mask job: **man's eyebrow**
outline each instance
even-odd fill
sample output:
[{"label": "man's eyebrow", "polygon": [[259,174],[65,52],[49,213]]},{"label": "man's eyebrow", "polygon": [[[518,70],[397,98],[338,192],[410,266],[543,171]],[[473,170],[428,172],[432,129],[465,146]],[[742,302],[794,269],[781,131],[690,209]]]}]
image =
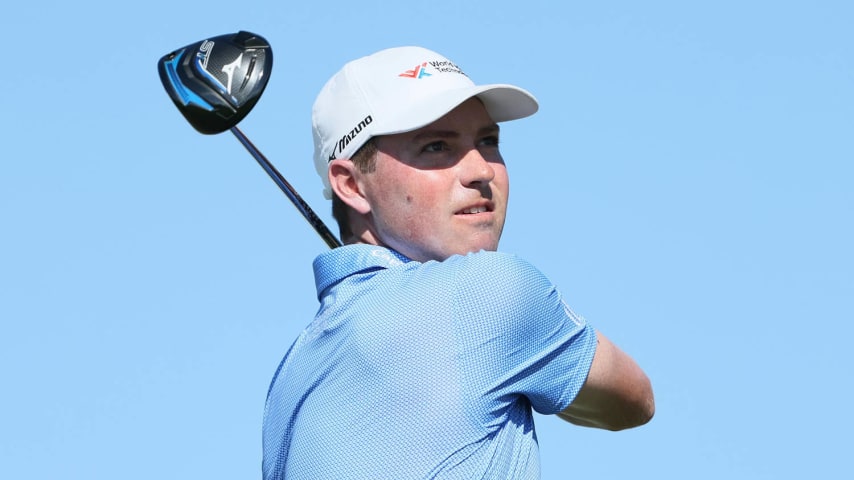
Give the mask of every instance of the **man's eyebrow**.
[{"label": "man's eyebrow", "polygon": [[[456,138],[460,136],[459,132],[454,130],[428,129],[430,130],[425,130],[415,135],[411,140],[415,142],[422,141],[426,139],[445,138]],[[488,135],[496,135],[500,132],[500,128],[497,122],[480,128],[477,132],[477,137]]]},{"label": "man's eyebrow", "polygon": [[493,123],[493,124],[483,127],[478,131],[478,136],[491,135],[496,135],[500,132],[500,128],[497,123]]}]

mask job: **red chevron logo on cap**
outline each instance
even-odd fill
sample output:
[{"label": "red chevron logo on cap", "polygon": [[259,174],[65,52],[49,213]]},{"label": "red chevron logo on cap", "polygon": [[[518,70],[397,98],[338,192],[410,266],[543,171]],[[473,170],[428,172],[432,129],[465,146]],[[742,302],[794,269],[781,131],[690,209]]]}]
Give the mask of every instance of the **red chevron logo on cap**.
[{"label": "red chevron logo on cap", "polygon": [[401,77],[420,79],[420,78],[433,75],[424,70],[427,66],[427,62],[425,62],[420,65],[416,66],[414,69],[408,70],[398,75]]}]

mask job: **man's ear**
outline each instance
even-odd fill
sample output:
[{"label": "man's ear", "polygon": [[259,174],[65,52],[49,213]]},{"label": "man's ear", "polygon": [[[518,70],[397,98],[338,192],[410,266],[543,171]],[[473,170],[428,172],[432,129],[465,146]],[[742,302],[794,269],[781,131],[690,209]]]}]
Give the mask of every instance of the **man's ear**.
[{"label": "man's ear", "polygon": [[362,184],[359,180],[359,173],[354,163],[348,159],[335,159],[330,162],[327,175],[333,192],[346,204],[360,214],[367,214],[371,209],[370,204],[364,194]]}]

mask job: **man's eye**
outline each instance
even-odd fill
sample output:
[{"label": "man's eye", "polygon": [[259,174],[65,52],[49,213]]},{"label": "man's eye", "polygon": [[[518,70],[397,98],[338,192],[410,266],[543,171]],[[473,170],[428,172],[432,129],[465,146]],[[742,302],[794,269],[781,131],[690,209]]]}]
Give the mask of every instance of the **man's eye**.
[{"label": "man's eye", "polygon": [[487,146],[498,146],[499,144],[499,140],[498,136],[487,136],[489,137],[485,137],[481,140],[481,144]]},{"label": "man's eye", "polygon": [[425,145],[422,151],[426,153],[433,153],[440,152],[446,149],[445,143],[442,141],[436,141]]}]

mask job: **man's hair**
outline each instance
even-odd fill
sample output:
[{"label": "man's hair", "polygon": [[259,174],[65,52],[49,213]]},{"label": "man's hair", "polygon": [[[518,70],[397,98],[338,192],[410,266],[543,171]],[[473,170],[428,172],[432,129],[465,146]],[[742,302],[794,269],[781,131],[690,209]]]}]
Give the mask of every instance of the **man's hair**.
[{"label": "man's hair", "polygon": [[[370,138],[350,159],[361,173],[370,173],[375,171],[376,165],[376,158],[378,151],[375,140],[375,138]],[[349,222],[349,215],[350,207],[339,198],[333,191],[332,197],[332,215],[337,222],[339,227],[339,235],[342,241],[344,241],[353,235]]]}]

